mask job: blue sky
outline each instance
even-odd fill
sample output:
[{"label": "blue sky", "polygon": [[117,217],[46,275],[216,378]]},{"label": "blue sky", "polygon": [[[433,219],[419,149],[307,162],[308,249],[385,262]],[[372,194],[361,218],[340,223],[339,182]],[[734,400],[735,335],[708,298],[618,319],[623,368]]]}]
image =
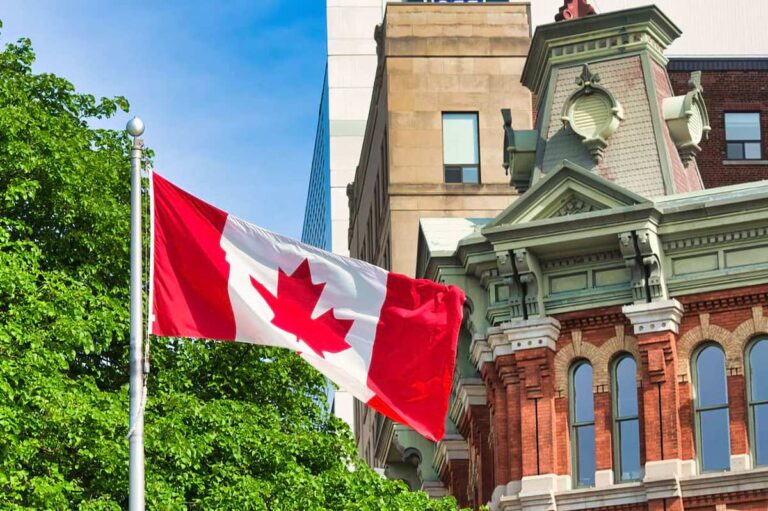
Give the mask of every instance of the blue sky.
[{"label": "blue sky", "polygon": [[[156,151],[155,170],[202,198],[242,218],[289,236],[300,237],[325,61],[325,2],[321,0],[167,0],[150,2],[143,0],[3,0],[0,15],[3,24],[0,41],[4,44],[23,36],[30,38],[37,55],[36,72],[52,72],[71,80],[79,91],[101,96],[123,95],[131,102],[131,113],[141,116],[146,125],[145,142]],[[130,116],[124,113],[107,122],[108,127],[121,130]]]}]

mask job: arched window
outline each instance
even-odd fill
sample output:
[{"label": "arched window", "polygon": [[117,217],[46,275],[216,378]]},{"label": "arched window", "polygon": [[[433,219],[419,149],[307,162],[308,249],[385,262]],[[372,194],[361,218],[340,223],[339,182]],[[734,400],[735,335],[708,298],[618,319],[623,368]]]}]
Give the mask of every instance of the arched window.
[{"label": "arched window", "polygon": [[616,477],[618,481],[632,481],[641,479],[640,450],[640,437],[638,413],[637,368],[636,362],[633,357],[627,354],[618,358],[614,364],[612,382],[614,433],[614,455],[616,471]]},{"label": "arched window", "polygon": [[722,471],[730,469],[730,450],[728,400],[725,367],[725,358],[723,350],[719,346],[712,344],[707,344],[695,353],[693,359],[693,366],[695,377],[695,406],[696,444],[699,465],[702,472],[713,471]]},{"label": "arched window", "polygon": [[594,419],[594,406],[592,386],[592,378],[593,372],[592,367],[587,361],[580,361],[571,370],[570,392],[571,414],[571,435],[574,482],[576,487],[583,487],[594,486],[595,480],[595,442]]},{"label": "arched window", "polygon": [[755,340],[749,347],[747,353],[747,383],[750,436],[754,461],[755,465],[768,465],[768,337],[762,337]]}]

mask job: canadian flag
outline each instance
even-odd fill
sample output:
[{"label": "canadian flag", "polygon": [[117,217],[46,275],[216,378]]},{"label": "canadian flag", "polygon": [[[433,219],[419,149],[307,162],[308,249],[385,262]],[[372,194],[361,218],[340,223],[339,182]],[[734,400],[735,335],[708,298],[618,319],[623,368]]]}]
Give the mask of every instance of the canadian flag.
[{"label": "canadian flag", "polygon": [[389,272],[365,262],[335,255],[265,230],[241,220],[185,192],[154,172],[152,176],[152,255],[150,297],[150,333],[155,335],[233,340],[281,347],[297,351],[301,357],[338,385],[383,414],[410,427],[431,440],[442,439],[453,373],[464,295],[460,289]]}]

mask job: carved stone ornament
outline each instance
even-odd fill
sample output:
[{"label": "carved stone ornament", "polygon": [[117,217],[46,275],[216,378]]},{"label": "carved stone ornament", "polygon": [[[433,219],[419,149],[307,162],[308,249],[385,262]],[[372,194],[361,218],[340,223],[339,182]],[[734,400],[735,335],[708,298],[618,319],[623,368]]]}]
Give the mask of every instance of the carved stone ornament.
[{"label": "carved stone ornament", "polygon": [[600,80],[599,74],[590,72],[588,64],[583,64],[582,72],[576,80],[576,84],[580,87],[565,103],[562,115],[564,126],[569,126],[580,137],[597,164],[602,160],[608,139],[618,128],[620,123],[624,118],[623,108],[610,92],[597,84]]},{"label": "carved stone ornament", "polygon": [[669,97],[663,100],[663,109],[664,117],[683,164],[687,166],[701,150],[699,144],[703,138],[707,138],[708,133],[711,129],[707,111],[703,96],[703,89],[701,85],[701,71],[696,71],[691,74],[689,82],[689,91],[686,95]]},{"label": "carved stone ornament", "polygon": [[589,4],[587,0],[565,0],[564,5],[560,7],[558,12],[555,16],[555,21],[565,21],[596,14],[594,8]]},{"label": "carved stone ornament", "polygon": [[567,216],[595,211],[600,209],[594,205],[584,200],[573,198],[566,203],[555,212],[554,216],[557,217]]}]

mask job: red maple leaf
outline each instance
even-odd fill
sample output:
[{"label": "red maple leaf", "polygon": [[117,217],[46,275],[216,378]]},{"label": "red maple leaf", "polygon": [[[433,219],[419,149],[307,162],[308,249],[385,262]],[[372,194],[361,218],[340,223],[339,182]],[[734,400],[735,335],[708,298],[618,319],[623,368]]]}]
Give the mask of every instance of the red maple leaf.
[{"label": "red maple leaf", "polygon": [[272,323],[279,328],[294,335],[305,343],[318,355],[324,359],[323,353],[339,353],[351,347],[344,339],[355,321],[336,318],[332,308],[313,320],[312,314],[326,283],[313,284],[309,264],[306,258],[294,271],[291,275],[287,275],[280,267],[278,271],[277,296],[273,296],[263,285],[251,277],[251,283],[275,314]]}]

